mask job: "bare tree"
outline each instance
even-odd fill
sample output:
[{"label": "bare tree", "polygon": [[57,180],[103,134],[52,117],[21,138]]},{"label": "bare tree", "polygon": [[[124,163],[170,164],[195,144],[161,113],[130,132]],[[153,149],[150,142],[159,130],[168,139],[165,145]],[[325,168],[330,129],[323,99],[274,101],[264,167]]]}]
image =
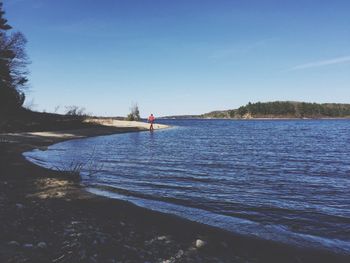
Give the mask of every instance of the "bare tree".
[{"label": "bare tree", "polygon": [[66,115],[75,116],[86,116],[87,114],[85,112],[85,108],[83,107],[81,107],[73,105],[74,106],[66,106],[66,113],[65,113]]},{"label": "bare tree", "polygon": [[4,3],[0,2],[0,115],[19,108],[23,105],[25,97],[24,91],[28,81],[27,77],[28,73],[27,66],[29,62],[25,51],[26,39],[22,33],[16,32],[11,33],[9,32],[12,28],[4,17],[3,4]]},{"label": "bare tree", "polygon": [[127,120],[132,121],[138,121],[142,118],[140,118],[140,114],[139,110],[138,105],[136,102],[130,109],[130,112],[128,116],[127,115]]}]

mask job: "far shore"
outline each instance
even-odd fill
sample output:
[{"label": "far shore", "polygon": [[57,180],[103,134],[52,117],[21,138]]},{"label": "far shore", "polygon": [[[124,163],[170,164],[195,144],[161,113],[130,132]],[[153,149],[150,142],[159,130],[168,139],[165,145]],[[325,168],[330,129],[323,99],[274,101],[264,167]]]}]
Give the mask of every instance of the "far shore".
[{"label": "far shore", "polygon": [[[0,134],[0,217],[0,262],[288,262],[348,262],[349,256],[337,255],[328,251],[292,247],[272,242],[245,238],[228,232],[173,216],[147,210],[123,201],[114,200],[94,195],[88,192],[78,183],[72,180],[68,174],[42,168],[29,162],[23,157],[22,153],[36,148],[44,148],[55,143],[72,139],[129,132],[147,131],[149,127],[148,123],[93,119],[89,120],[100,126],[80,129],[58,131],[13,133]],[[170,126],[156,124],[155,129],[164,129]]]},{"label": "far shore", "polygon": [[254,120],[350,120],[350,116],[348,117],[333,117],[335,118],[330,117],[310,118],[305,118],[289,117],[291,118],[285,117],[262,117],[242,118],[225,118],[205,117],[187,117],[189,118],[183,117],[178,117],[180,118],[174,117],[161,117],[158,119],[168,120],[166,119],[173,120],[241,120],[245,121]]}]

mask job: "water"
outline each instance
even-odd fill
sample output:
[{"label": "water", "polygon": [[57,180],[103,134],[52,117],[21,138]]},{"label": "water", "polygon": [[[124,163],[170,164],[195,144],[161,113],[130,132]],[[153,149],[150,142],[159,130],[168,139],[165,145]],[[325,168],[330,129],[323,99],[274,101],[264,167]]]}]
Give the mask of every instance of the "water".
[{"label": "water", "polygon": [[[346,120],[236,121],[228,120],[170,120],[162,121],[175,127],[153,133],[148,132],[123,134],[68,141],[51,146],[47,151],[36,150],[25,154],[26,158],[40,165],[50,168],[68,168],[72,163],[81,162],[87,163],[83,172],[83,181],[91,192],[98,194],[129,201],[144,207],[162,212],[175,214],[185,218],[219,227],[239,234],[307,247],[319,247],[342,253],[350,254],[350,121]],[[94,169],[96,174],[88,176]]]}]

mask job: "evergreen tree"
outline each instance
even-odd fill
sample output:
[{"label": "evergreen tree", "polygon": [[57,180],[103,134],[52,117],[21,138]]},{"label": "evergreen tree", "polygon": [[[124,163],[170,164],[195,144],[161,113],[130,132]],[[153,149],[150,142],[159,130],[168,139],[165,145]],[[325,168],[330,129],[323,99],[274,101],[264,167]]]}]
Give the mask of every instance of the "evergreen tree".
[{"label": "evergreen tree", "polygon": [[4,18],[5,13],[3,10],[3,3],[0,1],[0,115],[4,116],[17,110],[22,106],[25,98],[24,91],[27,81],[27,75],[28,73],[26,68],[28,61],[24,48],[26,43],[26,40],[22,33],[16,32],[11,33],[9,32],[12,28],[8,23],[7,19]]}]

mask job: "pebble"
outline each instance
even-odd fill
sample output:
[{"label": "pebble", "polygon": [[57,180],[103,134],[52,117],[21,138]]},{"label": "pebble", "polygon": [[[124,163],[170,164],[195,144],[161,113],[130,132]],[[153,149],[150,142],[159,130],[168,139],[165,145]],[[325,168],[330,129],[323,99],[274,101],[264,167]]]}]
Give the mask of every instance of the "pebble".
[{"label": "pebble", "polygon": [[21,245],[16,241],[11,241],[7,243],[9,244],[7,245],[18,247]]},{"label": "pebble", "polygon": [[92,255],[89,259],[89,261],[93,263],[97,262],[97,259],[93,256]]},{"label": "pebble", "polygon": [[180,249],[176,254],[175,256],[176,258],[180,258],[184,255],[184,251]]},{"label": "pebble", "polygon": [[82,249],[79,253],[79,255],[81,259],[81,260],[85,260],[87,258],[87,254],[85,249]]},{"label": "pebble", "polygon": [[223,241],[222,243],[221,241],[221,245],[225,248],[228,248],[228,244],[227,243]]},{"label": "pebble", "polygon": [[34,248],[33,244],[27,243],[28,244],[24,244],[23,247],[23,248],[27,249],[31,249]]},{"label": "pebble", "polygon": [[37,248],[38,247],[42,249],[48,248],[47,247],[47,246],[46,242],[40,242],[37,244]]},{"label": "pebble", "polygon": [[24,207],[24,205],[19,203],[17,203],[16,206],[16,208],[21,209],[25,208]]},{"label": "pebble", "polygon": [[204,247],[207,243],[204,241],[200,239],[197,239],[195,243],[196,248],[200,248]]},{"label": "pebble", "polygon": [[134,247],[128,245],[124,245],[123,247],[128,250],[132,251],[136,251],[138,250]]},{"label": "pebble", "polygon": [[99,237],[99,243],[103,245],[107,242],[107,239],[104,237]]}]

